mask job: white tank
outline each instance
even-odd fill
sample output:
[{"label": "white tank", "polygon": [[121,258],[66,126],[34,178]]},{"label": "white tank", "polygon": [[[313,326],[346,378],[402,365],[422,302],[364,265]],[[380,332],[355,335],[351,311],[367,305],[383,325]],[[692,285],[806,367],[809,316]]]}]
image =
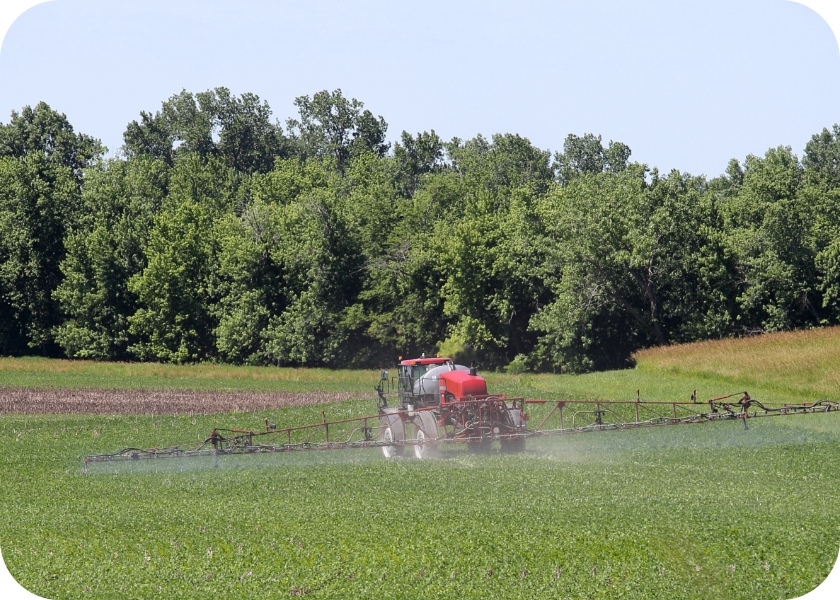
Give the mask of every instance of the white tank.
[{"label": "white tank", "polygon": [[439,385],[439,375],[443,373],[455,370],[465,371],[469,371],[468,367],[461,365],[443,365],[432,368],[414,382],[413,391],[414,395],[433,395],[436,397],[440,394]]}]

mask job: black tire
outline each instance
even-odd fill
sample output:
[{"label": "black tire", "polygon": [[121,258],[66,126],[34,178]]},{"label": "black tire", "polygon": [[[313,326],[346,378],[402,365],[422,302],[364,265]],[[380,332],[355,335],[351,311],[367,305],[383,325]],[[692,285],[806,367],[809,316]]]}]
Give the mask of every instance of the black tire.
[{"label": "black tire", "polygon": [[525,449],[525,437],[516,438],[505,440],[500,440],[501,448],[502,453],[522,453]]},{"label": "black tire", "polygon": [[492,445],[492,439],[488,439],[480,441],[472,441],[467,443],[467,447],[469,452],[477,454],[486,454],[490,452]]},{"label": "black tire", "polygon": [[402,456],[404,451],[405,433],[405,425],[399,414],[385,414],[380,416],[380,431],[377,439],[380,441],[395,442],[395,445],[387,445],[381,446],[382,451],[385,458],[392,458],[396,456]]},{"label": "black tire", "polygon": [[[433,413],[429,411],[419,412],[413,419],[414,439],[420,441],[436,440],[439,436],[439,432],[437,422]],[[434,457],[439,454],[438,448],[432,444],[418,444],[414,446],[414,452],[415,458],[422,460]]]}]

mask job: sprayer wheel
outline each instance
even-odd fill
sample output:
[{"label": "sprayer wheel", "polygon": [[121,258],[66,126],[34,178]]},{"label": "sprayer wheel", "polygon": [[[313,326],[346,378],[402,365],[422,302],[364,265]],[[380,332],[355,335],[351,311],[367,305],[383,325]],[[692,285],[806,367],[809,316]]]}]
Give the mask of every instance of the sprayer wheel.
[{"label": "sprayer wheel", "polygon": [[398,445],[385,445],[381,447],[385,459],[403,455],[404,446],[402,445],[405,440],[405,427],[401,418],[395,414],[387,414],[380,417],[380,429],[381,427],[380,439],[385,442],[394,443]]},{"label": "sprayer wheel", "polygon": [[421,412],[414,418],[414,437],[418,444],[414,445],[414,449],[415,457],[420,460],[429,458],[438,454],[438,450],[435,445],[421,443],[429,440],[434,440],[439,437],[437,423],[434,416],[431,412]]},{"label": "sprayer wheel", "polygon": [[[383,455],[387,458],[391,458],[397,455],[403,448],[399,446],[388,445],[386,446],[382,446]],[[390,426],[385,428],[383,435],[383,442],[393,443],[395,440],[395,436],[392,428]]]},{"label": "sprayer wheel", "polygon": [[479,454],[484,454],[488,453],[491,449],[492,439],[487,439],[487,440],[468,442],[467,447],[469,452]]},{"label": "sprayer wheel", "polygon": [[422,429],[418,428],[415,431],[414,437],[419,444],[414,446],[414,452],[416,458],[421,460],[428,455],[428,446],[422,444],[426,439],[425,434]]},{"label": "sprayer wheel", "polygon": [[501,448],[502,453],[519,453],[525,450],[525,437],[520,437],[506,440],[500,440]]}]

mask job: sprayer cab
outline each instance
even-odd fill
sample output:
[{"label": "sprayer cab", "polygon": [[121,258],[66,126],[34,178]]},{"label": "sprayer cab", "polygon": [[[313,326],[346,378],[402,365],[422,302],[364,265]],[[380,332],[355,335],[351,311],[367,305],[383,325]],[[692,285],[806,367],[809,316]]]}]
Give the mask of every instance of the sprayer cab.
[{"label": "sprayer cab", "polygon": [[[400,360],[398,367],[398,380],[397,389],[401,406],[410,406],[418,408],[440,406],[442,403],[487,397],[487,382],[477,374],[475,366],[468,367],[455,364],[450,358],[444,357],[427,358],[422,354],[420,358]],[[376,391],[383,392],[379,386]],[[387,401],[381,404],[387,405]]]},{"label": "sprayer cab", "polygon": [[435,405],[439,402],[438,379],[439,375],[452,370],[465,368],[454,364],[451,358],[439,357],[428,358],[423,355],[419,358],[400,360],[398,367],[398,376],[397,389],[401,405],[426,406]]}]

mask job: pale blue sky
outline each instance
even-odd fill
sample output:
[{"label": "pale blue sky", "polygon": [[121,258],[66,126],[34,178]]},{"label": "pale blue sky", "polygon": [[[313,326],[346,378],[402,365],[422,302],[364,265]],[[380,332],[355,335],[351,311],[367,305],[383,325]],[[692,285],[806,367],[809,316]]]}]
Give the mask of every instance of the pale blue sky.
[{"label": "pale blue sky", "polygon": [[387,120],[392,141],[405,129],[411,132],[433,128],[445,138],[509,132],[520,133],[542,148],[559,150],[567,133],[594,133],[630,144],[635,159],[666,170],[673,168],[713,176],[722,172],[729,158],[763,153],[771,146],[790,145],[799,153],[811,135],[840,120],[840,52],[829,26],[810,8],[783,0],[528,0],[517,2],[395,1],[142,0],[56,0],[31,8],[9,29],[0,53],[0,121],[8,122],[10,111],[43,100],[67,115],[77,130],[99,137],[113,151],[119,147],[124,126],[142,110],[156,111],[162,101],[183,88],[194,92],[225,85],[235,93],[251,91],[268,101],[280,121],[294,115],[293,97],[338,87]]}]

